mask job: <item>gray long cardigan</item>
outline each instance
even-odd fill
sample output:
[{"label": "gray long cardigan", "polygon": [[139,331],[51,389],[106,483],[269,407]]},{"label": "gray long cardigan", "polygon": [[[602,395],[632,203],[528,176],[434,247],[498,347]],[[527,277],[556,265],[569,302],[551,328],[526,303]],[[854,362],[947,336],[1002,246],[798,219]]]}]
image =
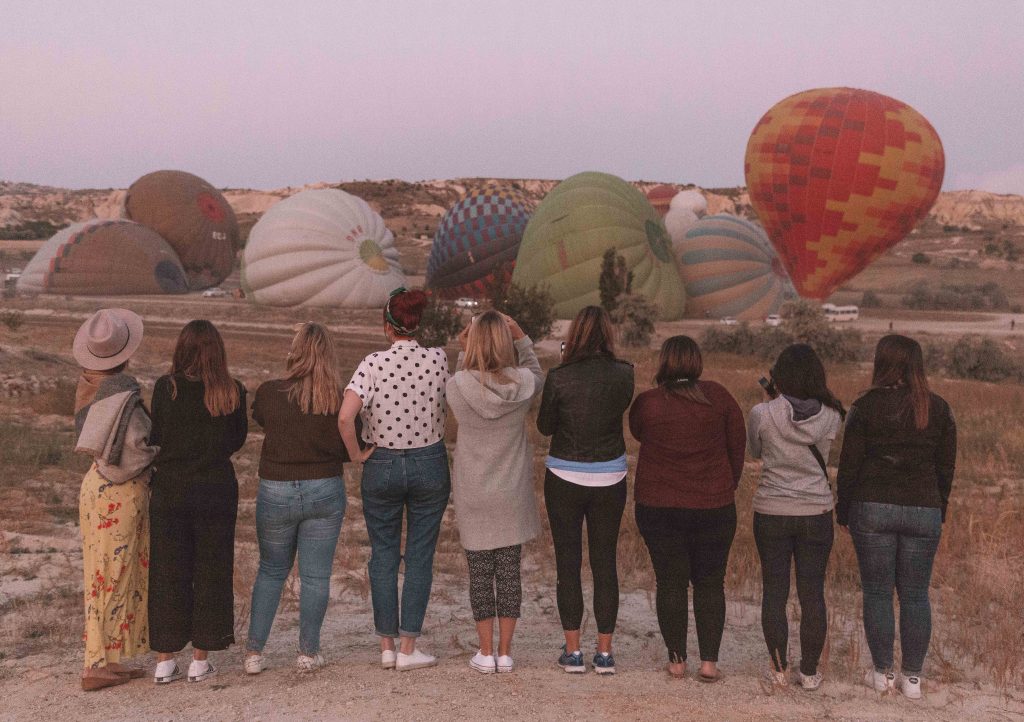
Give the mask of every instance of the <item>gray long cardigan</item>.
[{"label": "gray long cardigan", "polygon": [[448,402],[458,422],[458,438],[454,453],[452,485],[456,515],[462,546],[468,550],[489,550],[521,544],[537,536],[541,528],[533,484],[533,452],[527,435],[525,420],[533,398],[543,390],[544,378],[530,339],[525,337],[515,342],[519,367],[505,370],[505,375],[514,379],[513,383],[500,383],[490,374],[483,385],[477,372],[462,370],[461,355],[457,371],[447,383],[446,392]]}]

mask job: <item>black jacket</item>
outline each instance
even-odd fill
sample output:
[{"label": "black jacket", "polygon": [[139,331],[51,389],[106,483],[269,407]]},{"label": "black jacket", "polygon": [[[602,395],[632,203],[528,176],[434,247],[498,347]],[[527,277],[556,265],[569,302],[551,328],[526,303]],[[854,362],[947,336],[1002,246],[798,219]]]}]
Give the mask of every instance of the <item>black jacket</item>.
[{"label": "black jacket", "polygon": [[954,474],[957,446],[956,424],[948,404],[936,394],[931,394],[928,426],[921,431],[916,428],[907,387],[873,389],[854,402],[847,416],[837,480],[838,492],[837,521],[846,526],[851,501],[872,502],[909,506],[940,508],[944,519]]},{"label": "black jacket", "polygon": [[549,452],[551,456],[568,461],[593,462],[614,460],[624,454],[623,417],[632,400],[634,388],[634,372],[631,364],[600,354],[551,369],[546,378],[537,424],[539,431],[546,436],[553,436]]}]

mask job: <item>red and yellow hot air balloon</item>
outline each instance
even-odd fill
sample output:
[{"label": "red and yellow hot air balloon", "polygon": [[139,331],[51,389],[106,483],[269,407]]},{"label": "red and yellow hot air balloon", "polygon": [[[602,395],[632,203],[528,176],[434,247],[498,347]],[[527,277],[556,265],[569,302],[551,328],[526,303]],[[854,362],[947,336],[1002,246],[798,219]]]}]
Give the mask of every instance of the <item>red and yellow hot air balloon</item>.
[{"label": "red and yellow hot air balloon", "polygon": [[673,186],[665,184],[660,184],[650,189],[646,194],[648,200],[661,217],[665,217],[669,210],[671,200],[680,192],[677,188]]},{"label": "red and yellow hot air balloon", "polygon": [[871,91],[846,88],[829,88],[804,91],[780,101],[761,118],[749,138],[745,160],[745,173],[751,202],[800,295],[821,300],[906,236],[931,207],[940,191],[944,173],[944,155],[941,141],[929,121],[905,103]]}]

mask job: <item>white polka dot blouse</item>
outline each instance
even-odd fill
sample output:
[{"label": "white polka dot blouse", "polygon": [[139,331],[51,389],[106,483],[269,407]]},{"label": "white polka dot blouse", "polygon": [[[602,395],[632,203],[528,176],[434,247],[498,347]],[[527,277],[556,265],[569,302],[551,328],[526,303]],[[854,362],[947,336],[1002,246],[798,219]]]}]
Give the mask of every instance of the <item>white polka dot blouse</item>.
[{"label": "white polka dot blouse", "polygon": [[445,385],[450,377],[447,356],[442,348],[424,348],[413,340],[398,340],[387,350],[370,354],[360,363],[347,387],[357,393],[362,402],[361,416],[363,440],[383,448],[406,449],[424,447],[441,440],[445,435],[446,413]]}]

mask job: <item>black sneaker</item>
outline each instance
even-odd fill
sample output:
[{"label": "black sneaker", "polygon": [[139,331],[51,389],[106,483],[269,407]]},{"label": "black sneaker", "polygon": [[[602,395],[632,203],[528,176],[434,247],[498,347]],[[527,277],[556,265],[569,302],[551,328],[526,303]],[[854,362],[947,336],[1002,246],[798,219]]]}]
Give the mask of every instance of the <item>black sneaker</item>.
[{"label": "black sneaker", "polygon": [[570,654],[563,644],[562,652],[558,660],[558,665],[567,673],[574,673],[579,674],[586,672],[586,666],[581,651],[576,651]]},{"label": "black sneaker", "polygon": [[593,663],[594,671],[599,674],[615,674],[616,669],[615,666],[614,658],[611,653],[599,653],[594,654]]}]

